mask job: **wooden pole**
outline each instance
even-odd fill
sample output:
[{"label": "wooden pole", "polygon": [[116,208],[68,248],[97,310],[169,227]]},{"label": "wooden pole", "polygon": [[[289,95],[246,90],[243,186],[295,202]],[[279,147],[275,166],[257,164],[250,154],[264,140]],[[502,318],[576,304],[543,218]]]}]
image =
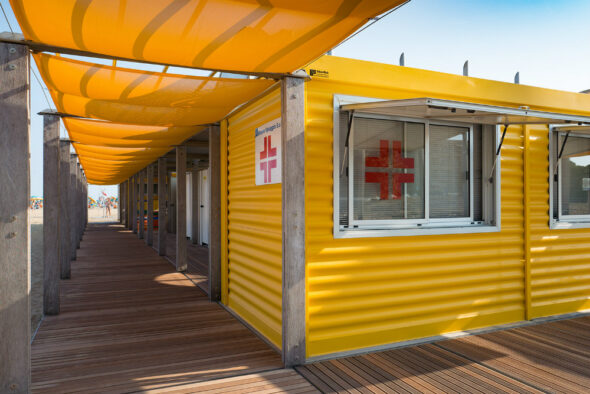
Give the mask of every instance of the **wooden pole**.
[{"label": "wooden pole", "polygon": [[137,233],[138,226],[137,225],[138,217],[137,213],[138,209],[138,188],[137,186],[138,176],[133,174],[132,179],[132,186],[131,191],[132,189],[131,208],[131,215],[132,227],[133,233]]},{"label": "wooden pole", "polygon": [[209,173],[210,178],[209,197],[209,216],[210,220],[209,233],[209,296],[211,301],[219,301],[221,298],[221,215],[220,211],[221,207],[220,160],[220,130],[219,126],[209,126]]},{"label": "wooden pole", "polygon": [[44,115],[43,176],[43,297],[44,301],[43,310],[45,315],[55,315],[59,313],[60,305],[59,283],[60,279],[60,227],[65,226],[60,221],[60,176],[59,117],[52,115]]},{"label": "wooden pole", "polygon": [[166,205],[167,197],[166,183],[167,169],[167,158],[158,158],[158,185],[157,189],[158,193],[158,253],[161,257],[166,255],[166,245],[167,223],[167,203]]},{"label": "wooden pole", "polygon": [[77,167],[77,194],[78,198],[77,202],[78,218],[78,237],[77,248],[80,249],[80,244],[82,239],[85,222],[83,210],[83,197],[82,172],[81,166],[78,162]]},{"label": "wooden pole", "polygon": [[[119,205],[117,220],[119,224],[122,224],[122,214],[120,206]],[[122,183],[121,183],[119,184],[118,185],[118,192],[119,204],[120,204],[122,193]]]},{"label": "wooden pole", "polygon": [[60,228],[60,279],[69,279],[71,275],[71,241],[72,237],[70,233],[72,230],[70,224],[71,206],[69,189],[70,187],[70,142],[66,140],[60,140],[60,175],[59,179],[60,187],[60,223],[62,224]]},{"label": "wooden pole", "polygon": [[282,116],[281,128],[282,142],[282,224],[283,228],[282,303],[282,351],[283,361],[286,367],[302,364],[306,360],[305,327],[305,197],[305,149],[304,132],[305,128],[304,107],[304,80],[288,77],[281,80],[281,94]]},{"label": "wooden pole", "polygon": [[199,171],[194,169],[192,172],[192,200],[191,202],[192,206],[191,225],[192,227],[191,240],[193,244],[199,244],[200,233],[199,218],[200,211],[199,194],[199,182],[200,184]]},{"label": "wooden pole", "polygon": [[154,185],[153,181],[154,177],[154,168],[153,164],[149,164],[147,168],[147,233],[145,238],[147,246],[152,246],[153,244],[154,220],[154,208],[153,204],[154,190]]},{"label": "wooden pole", "polygon": [[186,228],[186,154],[187,154],[185,146],[176,146],[176,177],[177,181],[176,196],[176,271],[186,271],[187,267],[187,251]]},{"label": "wooden pole", "polygon": [[77,212],[76,219],[77,233],[76,246],[79,250],[82,236],[82,226],[83,222],[82,211],[82,194],[81,173],[80,164],[76,162],[76,205],[75,207]]},{"label": "wooden pole", "polygon": [[127,197],[128,195],[128,181],[124,181],[123,184],[122,195],[120,195],[119,208],[122,212],[122,214],[123,226],[127,227],[128,223]]},{"label": "wooden pole", "polygon": [[77,256],[78,231],[77,222],[77,201],[78,201],[76,192],[77,182],[76,176],[77,164],[76,160],[77,154],[70,154],[70,185],[68,193],[70,198],[69,199],[70,206],[68,208],[70,212],[70,225],[71,229],[70,234],[70,256],[71,260],[76,260]]},{"label": "wooden pole", "polygon": [[127,228],[132,231],[132,192],[133,188],[132,181],[133,177],[131,177],[127,180],[126,195],[126,204],[127,224]]},{"label": "wooden pole", "polygon": [[139,175],[138,190],[139,190],[138,197],[138,216],[139,220],[138,225],[138,239],[144,239],[145,225],[144,226],[145,210],[145,170],[141,170],[138,174]]},{"label": "wooden pole", "polygon": [[30,117],[29,96],[29,51],[26,46],[12,44],[0,43],[0,63],[2,67],[0,74],[0,131],[2,138],[0,145],[0,342],[0,393],[30,393],[31,374],[30,351],[31,328],[30,297],[29,190],[30,171],[29,154]]}]

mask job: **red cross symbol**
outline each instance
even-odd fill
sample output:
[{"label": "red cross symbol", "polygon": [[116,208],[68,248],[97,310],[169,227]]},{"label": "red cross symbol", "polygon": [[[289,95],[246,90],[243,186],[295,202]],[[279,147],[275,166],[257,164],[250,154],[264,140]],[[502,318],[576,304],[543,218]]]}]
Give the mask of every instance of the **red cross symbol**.
[{"label": "red cross symbol", "polygon": [[[385,172],[365,172],[365,183],[379,183],[380,187],[380,200],[389,200],[389,174]],[[386,140],[380,140],[379,157],[365,157],[365,167],[384,168],[389,168],[389,142]],[[403,158],[401,151],[401,141],[393,141],[393,168],[410,169],[414,169],[414,158]],[[393,180],[392,184],[393,188],[392,195],[392,199],[401,199],[401,183],[414,183],[414,174],[394,173],[392,175]]]},{"label": "red cross symbol", "polygon": [[271,141],[271,136],[264,136],[264,150],[260,154],[260,169],[264,174],[264,183],[271,183],[271,170],[277,167],[277,158],[271,159],[277,156],[277,148],[272,148]]}]

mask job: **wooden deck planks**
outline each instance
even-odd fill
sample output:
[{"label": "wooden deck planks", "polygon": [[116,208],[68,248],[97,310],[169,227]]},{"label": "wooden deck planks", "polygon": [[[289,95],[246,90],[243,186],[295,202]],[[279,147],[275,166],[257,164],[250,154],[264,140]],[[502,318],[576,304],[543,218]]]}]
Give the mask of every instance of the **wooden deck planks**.
[{"label": "wooden deck planks", "polygon": [[62,314],[46,317],[32,345],[32,375],[34,392],[53,393],[83,392],[88,393],[109,392],[113,393],[141,391],[165,386],[199,382],[212,379],[282,368],[280,356],[217,304],[209,302],[205,293],[182,274],[174,272],[174,267],[121,226],[107,225],[91,225],[87,231],[76,261],[72,263],[72,279],[61,281]]},{"label": "wooden deck planks", "polygon": [[[186,241],[187,248],[188,264],[186,274],[197,286],[207,293],[208,293],[209,256],[208,247],[194,244],[189,240]],[[175,261],[176,249],[176,235],[174,234],[167,233],[166,238],[167,246],[166,250],[167,252],[166,257],[171,261]],[[155,235],[154,242],[154,248],[157,248],[157,240]]]},{"label": "wooden deck planks", "polygon": [[150,393],[185,394],[183,393],[206,393],[210,394],[217,393],[281,393],[285,392],[292,393],[319,393],[319,391],[301,376],[291,369],[280,369],[273,371],[246,375],[203,382],[177,387],[171,387],[147,391]]},{"label": "wooden deck planks", "polygon": [[324,393],[372,393],[523,393],[561,392],[584,393],[590,392],[590,317],[586,316],[574,319],[557,321],[438,342],[345,358],[313,363],[295,369]]}]

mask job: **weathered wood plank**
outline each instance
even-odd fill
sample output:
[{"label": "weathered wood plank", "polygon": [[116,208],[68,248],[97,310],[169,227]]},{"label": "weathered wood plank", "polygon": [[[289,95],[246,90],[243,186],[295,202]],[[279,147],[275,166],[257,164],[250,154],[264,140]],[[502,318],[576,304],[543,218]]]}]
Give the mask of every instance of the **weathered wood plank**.
[{"label": "weathered wood plank", "polygon": [[153,202],[154,198],[154,168],[153,164],[149,164],[147,168],[147,228],[146,230],[147,232],[145,236],[146,244],[151,247],[153,243],[154,213],[154,206]]},{"label": "weathered wood plank", "polygon": [[177,271],[186,271],[187,267],[187,257],[186,220],[187,222],[186,213],[186,156],[187,152],[185,146],[177,146],[176,149],[176,211],[176,267]]},{"label": "weathered wood plank", "polygon": [[158,234],[158,253],[161,257],[166,255],[166,238],[168,217],[167,212],[167,179],[166,181],[167,173],[167,162],[166,158],[159,158],[158,161]]},{"label": "weathered wood plank", "polygon": [[60,189],[60,220],[62,224],[60,231],[60,279],[69,279],[71,272],[71,242],[72,236],[70,232],[72,231],[70,218],[71,212],[70,195],[69,191],[70,187],[70,142],[66,140],[60,140],[60,175],[59,179]]},{"label": "weathered wood plank", "polygon": [[30,171],[29,154],[30,117],[29,98],[29,52],[26,46],[12,44],[0,43],[0,63],[2,67],[0,74],[0,95],[2,102],[0,109],[0,131],[3,141],[0,146],[0,321],[0,393],[28,393],[30,388],[30,294],[30,273],[29,188]]},{"label": "weathered wood plank", "polygon": [[78,216],[77,203],[78,199],[77,192],[77,154],[70,154],[70,175],[69,192],[70,214],[69,216],[71,229],[70,234],[70,260],[76,260],[77,256],[77,246],[79,241],[78,234],[78,224],[77,214]]},{"label": "weathered wood plank", "polygon": [[141,170],[138,174],[139,179],[138,180],[138,215],[139,221],[138,226],[138,230],[137,234],[139,239],[144,239],[145,224],[144,220],[145,202],[145,170]]},{"label": "weathered wood plank", "polygon": [[209,216],[210,220],[209,233],[209,296],[211,301],[219,301],[221,298],[221,201],[221,193],[220,152],[220,130],[219,126],[209,126],[209,176],[210,180],[209,189],[209,207],[210,211]]},{"label": "weathered wood plank", "polygon": [[281,82],[281,94],[282,116],[281,126],[282,140],[282,208],[283,238],[282,295],[282,342],[283,360],[286,366],[292,366],[302,364],[305,360],[306,355],[305,344],[306,322],[305,307],[305,178],[305,155],[304,132],[305,128],[304,109],[304,80],[296,78],[284,78]]},{"label": "weathered wood plank", "polygon": [[52,115],[43,115],[43,229],[43,312],[47,315],[54,315],[59,313],[60,307],[59,287],[60,275],[60,230],[69,224],[61,223],[60,204],[60,170],[59,117]]}]

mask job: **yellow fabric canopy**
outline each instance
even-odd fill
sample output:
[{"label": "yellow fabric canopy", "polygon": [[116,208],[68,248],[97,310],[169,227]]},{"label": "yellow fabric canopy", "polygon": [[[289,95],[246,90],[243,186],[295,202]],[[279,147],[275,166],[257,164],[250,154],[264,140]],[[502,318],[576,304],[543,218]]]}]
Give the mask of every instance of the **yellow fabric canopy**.
[{"label": "yellow fabric canopy", "polygon": [[78,143],[86,145],[97,145],[106,147],[133,148],[153,148],[157,147],[161,148],[170,147],[179,144],[202,129],[202,127],[168,127],[142,126],[122,124],[93,120],[73,118],[64,118],[63,121],[71,139]]},{"label": "yellow fabric canopy", "polygon": [[114,0],[91,1],[73,0],[9,0],[25,37],[33,42],[116,57],[158,63],[228,71],[288,73],[300,68],[332,48],[372,18],[408,0],[325,0],[321,1],[303,0],[296,1],[290,0]]},{"label": "yellow fabric canopy", "polygon": [[262,79],[236,79],[188,76],[124,69],[115,67],[90,63],[47,54],[35,54],[34,58],[59,112],[82,117],[108,120],[113,122],[139,125],[192,126],[218,122],[234,108],[255,97],[271,86],[275,81]]}]

